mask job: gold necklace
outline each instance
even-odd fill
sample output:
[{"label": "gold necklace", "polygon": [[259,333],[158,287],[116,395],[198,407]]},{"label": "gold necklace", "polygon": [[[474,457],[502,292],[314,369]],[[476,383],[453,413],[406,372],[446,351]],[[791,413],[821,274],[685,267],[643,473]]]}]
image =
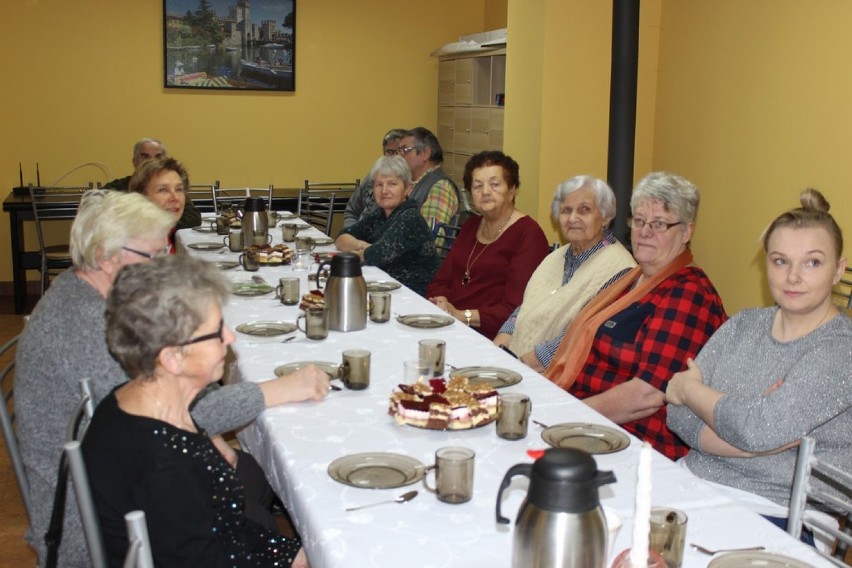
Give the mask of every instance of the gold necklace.
[{"label": "gold necklace", "polygon": [[[513,209],[503,226],[498,230],[497,235],[492,241],[484,245],[483,249],[474,258],[473,255],[479,242],[475,236],[474,245],[469,254],[466,264],[466,268],[461,282],[463,286],[469,285],[471,278],[470,272],[473,266],[478,259],[485,251],[491,243],[495,242],[502,234],[511,219],[514,210]],[[485,232],[483,228],[483,235]]]}]

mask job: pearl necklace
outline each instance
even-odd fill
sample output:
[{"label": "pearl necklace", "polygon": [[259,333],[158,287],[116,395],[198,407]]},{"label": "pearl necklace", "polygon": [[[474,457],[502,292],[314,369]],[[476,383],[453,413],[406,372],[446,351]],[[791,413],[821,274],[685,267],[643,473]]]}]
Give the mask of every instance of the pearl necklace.
[{"label": "pearl necklace", "polygon": [[[471,250],[466,263],[466,268],[461,282],[463,286],[469,285],[471,278],[471,269],[480,256],[484,253],[487,248],[500,237],[508,225],[514,212],[513,208],[508,217],[501,228],[498,230],[495,238],[484,245],[483,249],[474,258],[473,255],[479,242],[475,236],[474,244]],[[485,231],[481,224],[479,228],[482,228],[483,236],[485,236]]]}]

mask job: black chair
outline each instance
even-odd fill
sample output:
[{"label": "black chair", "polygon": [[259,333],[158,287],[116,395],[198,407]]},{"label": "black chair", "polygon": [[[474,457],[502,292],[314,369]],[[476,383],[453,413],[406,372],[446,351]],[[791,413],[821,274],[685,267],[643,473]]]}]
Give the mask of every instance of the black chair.
[{"label": "black chair", "polygon": [[186,196],[196,207],[199,211],[208,213],[215,212],[215,193],[221,183],[217,180],[211,184],[191,184],[186,191]]},{"label": "black chair", "polygon": [[[833,557],[824,554],[829,560],[838,566],[849,568],[842,560],[852,543],[852,499],[852,474],[822,460],[815,455],[815,441],[809,437],[803,437],[800,442],[791,495],[787,527],[788,533],[795,538],[799,539],[806,514],[806,506],[809,501],[816,505],[821,510],[832,513],[839,518],[846,517],[846,529],[842,531],[815,518],[809,518],[807,523],[835,538],[835,551]],[[825,490],[826,485],[832,487],[836,492],[829,492]],[[821,481],[824,485],[812,483],[814,479]]]},{"label": "black chair", "polygon": [[[299,194],[299,216],[331,237],[335,218],[343,214],[350,198],[359,185],[361,180],[356,178],[353,182],[313,182],[306,179],[303,187]],[[304,207],[307,214],[313,221],[301,214]]]},{"label": "black chair", "polygon": [[47,244],[45,223],[56,221],[66,221],[75,219],[82,194],[93,186],[90,182],[89,186],[28,186],[39,245],[40,265],[40,288],[42,296],[49,286],[51,276],[55,276],[71,266],[71,260],[68,242],[67,233],[61,244]]}]

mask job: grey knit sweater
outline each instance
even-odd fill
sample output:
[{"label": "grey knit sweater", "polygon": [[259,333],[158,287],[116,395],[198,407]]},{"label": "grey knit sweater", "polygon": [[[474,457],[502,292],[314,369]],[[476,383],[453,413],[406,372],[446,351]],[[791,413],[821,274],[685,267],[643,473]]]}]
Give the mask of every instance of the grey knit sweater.
[{"label": "grey knit sweater", "polygon": [[[15,404],[19,440],[30,485],[30,491],[34,508],[32,525],[24,537],[35,548],[42,565],[45,556],[44,536],[52,509],[59,462],[64,441],[66,424],[80,398],[79,378],[90,378],[95,404],[114,388],[127,380],[125,373],[109,353],[105,338],[105,300],[93,287],[68,270],[56,279],[29,319],[17,347],[15,383]],[[244,383],[218,389],[207,394],[194,407],[193,416],[200,426],[212,434],[224,432],[244,425],[254,419],[264,408],[263,396],[257,383]],[[65,567],[90,565],[73,493],[69,491],[58,565]]]},{"label": "grey knit sweater", "polygon": [[[706,384],[724,393],[714,410],[715,431],[723,440],[745,451],[762,452],[775,449],[806,435],[814,437],[818,456],[848,471],[852,469],[852,321],[842,314],[804,337],[788,342],[777,341],[771,336],[772,323],[778,307],[745,310],[729,320],[711,337],[696,359]],[[788,505],[797,450],[793,449],[778,454],[753,458],[724,458],[703,453],[699,447],[699,438],[705,424],[685,406],[669,405],[667,423],[692,449],[685,458],[687,467],[699,477],[757,494],[783,506]],[[768,396],[763,393],[780,378],[784,384]]]}]

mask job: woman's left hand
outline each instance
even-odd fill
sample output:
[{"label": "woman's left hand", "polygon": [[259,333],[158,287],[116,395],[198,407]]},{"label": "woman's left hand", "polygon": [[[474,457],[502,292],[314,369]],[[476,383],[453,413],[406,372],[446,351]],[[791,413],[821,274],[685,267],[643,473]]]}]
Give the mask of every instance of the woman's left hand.
[{"label": "woman's left hand", "polygon": [[536,355],[534,350],[524,354],[520,356],[520,360],[528,366],[534,370],[540,373],[544,373],[545,369],[538,359]]},{"label": "woman's left hand", "polygon": [[668,383],[666,390],[666,402],[671,404],[680,405],[685,404],[686,390],[694,383],[703,384],[703,376],[700,370],[692,358],[687,358],[687,369],[681,372],[675,373]]},{"label": "woman's left hand", "polygon": [[442,296],[439,296],[431,299],[435,305],[456,319],[461,321],[463,318],[463,314],[458,310],[450,303],[446,297]]}]

